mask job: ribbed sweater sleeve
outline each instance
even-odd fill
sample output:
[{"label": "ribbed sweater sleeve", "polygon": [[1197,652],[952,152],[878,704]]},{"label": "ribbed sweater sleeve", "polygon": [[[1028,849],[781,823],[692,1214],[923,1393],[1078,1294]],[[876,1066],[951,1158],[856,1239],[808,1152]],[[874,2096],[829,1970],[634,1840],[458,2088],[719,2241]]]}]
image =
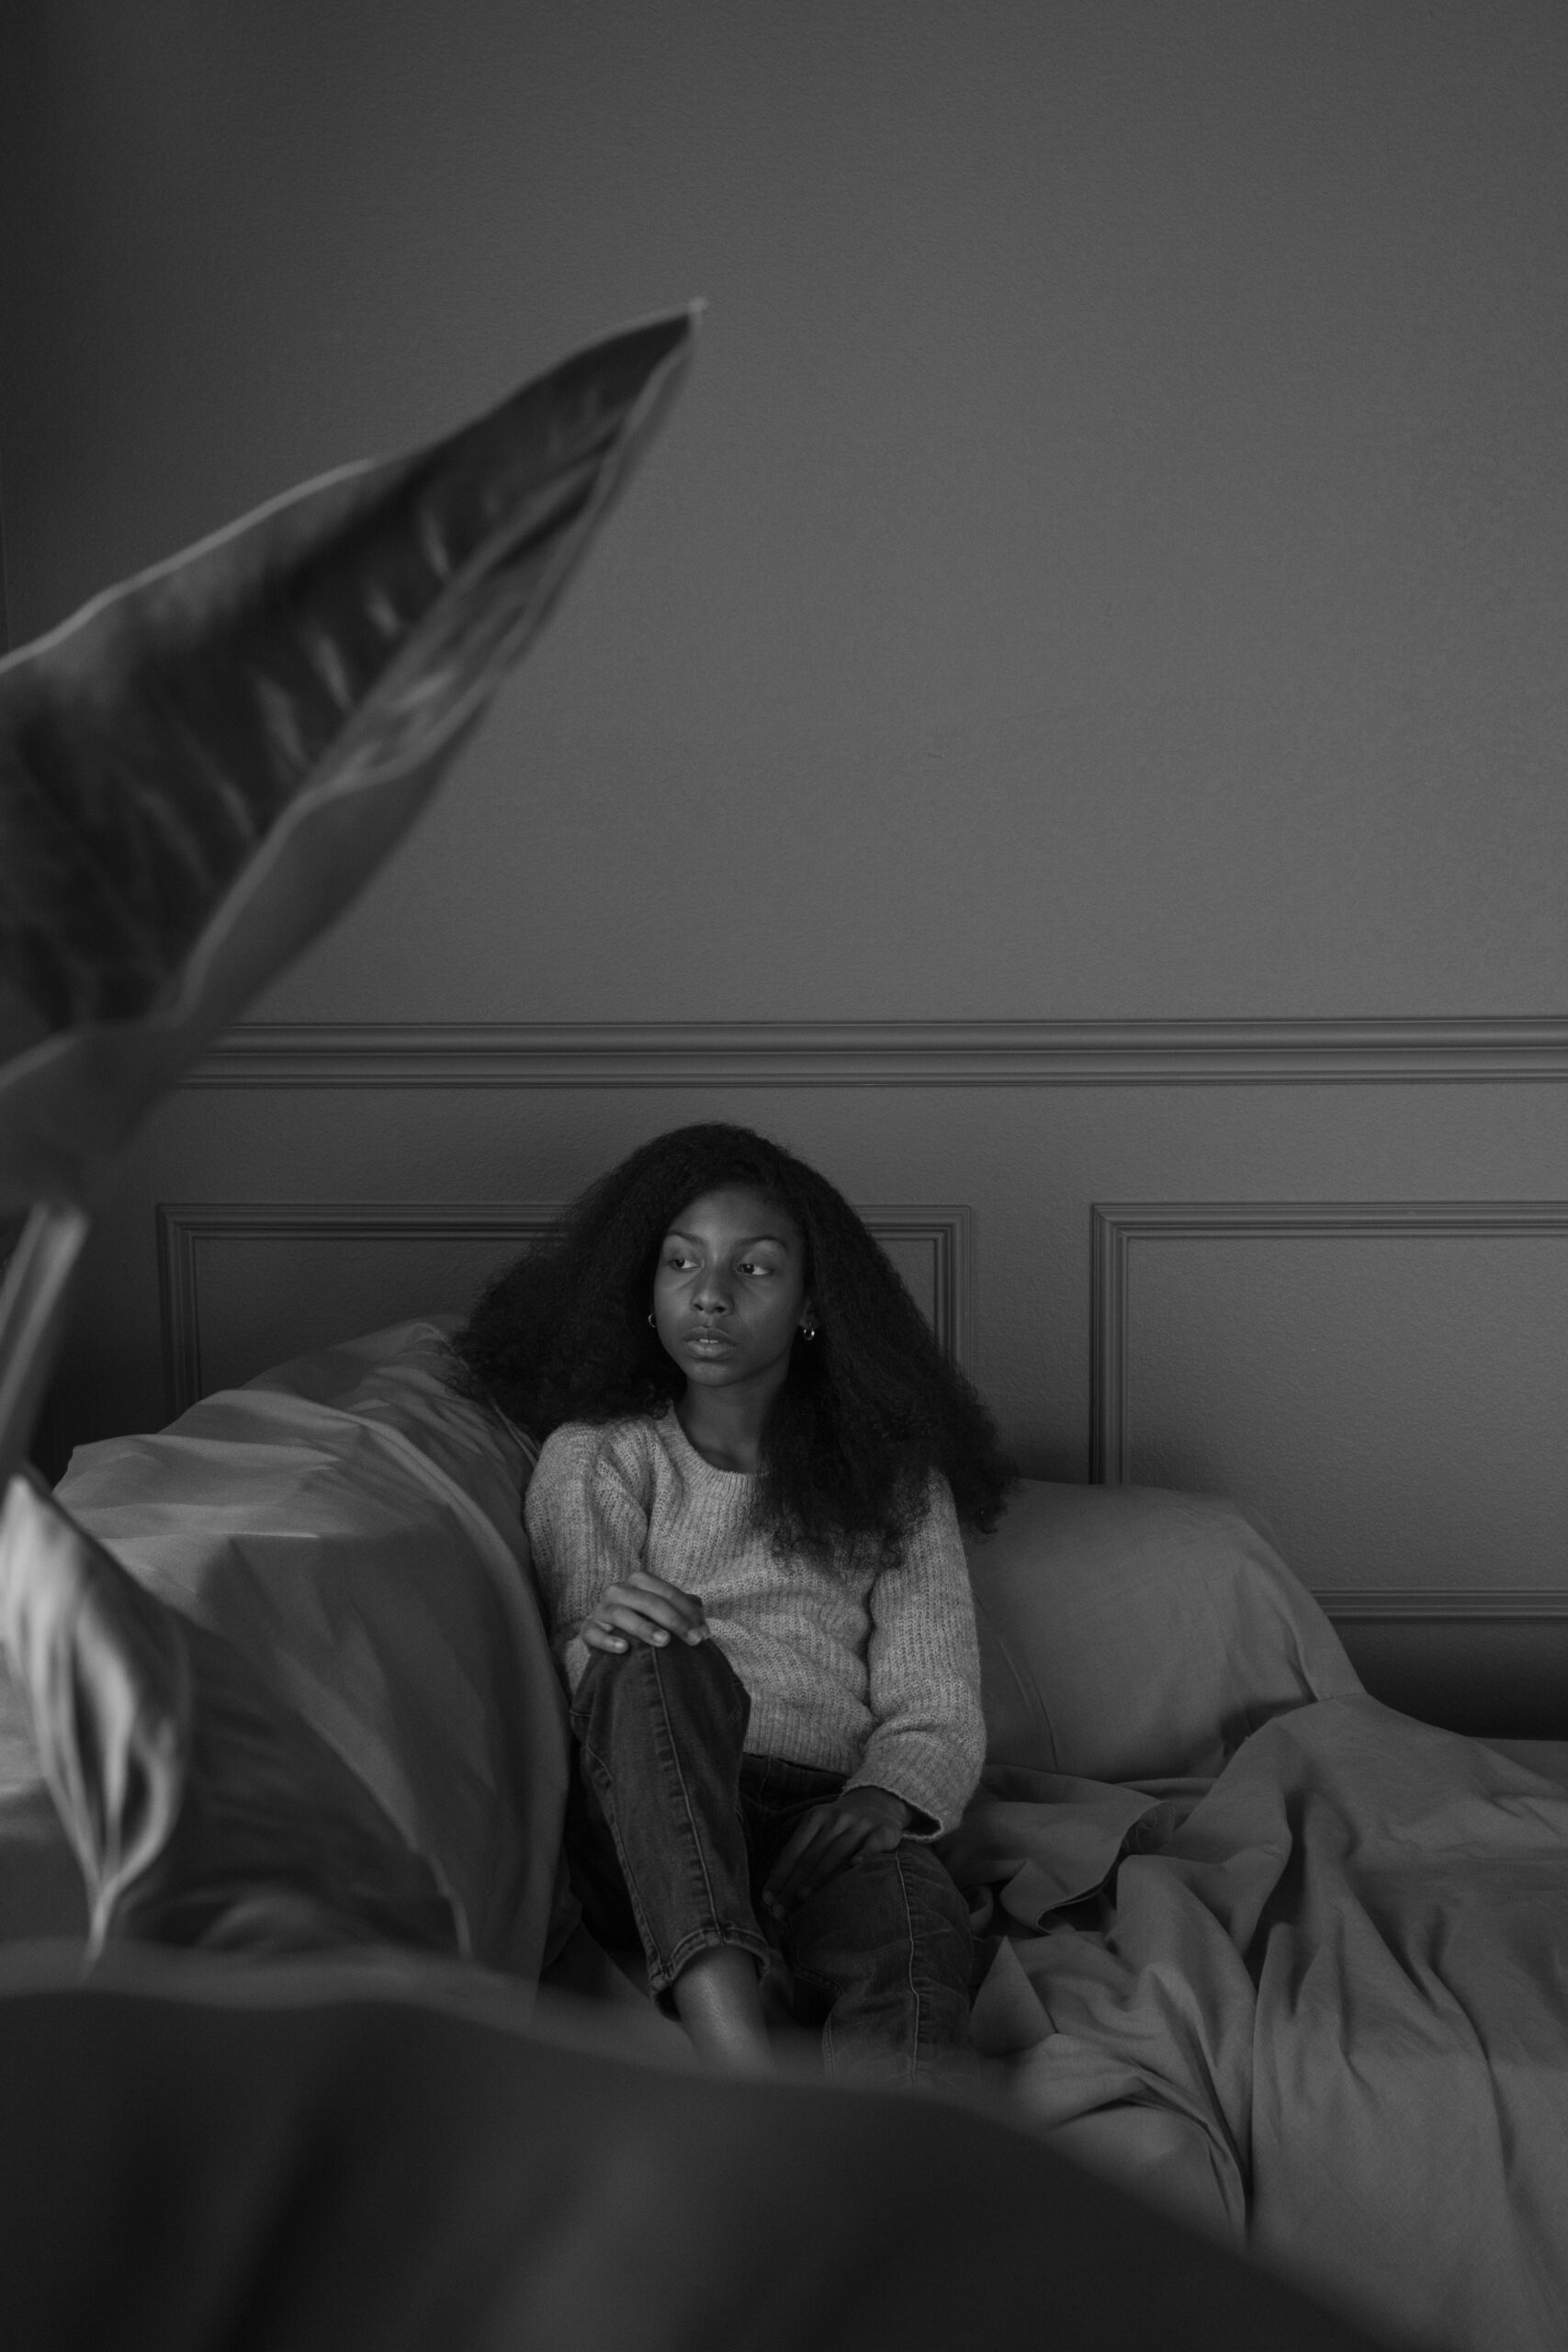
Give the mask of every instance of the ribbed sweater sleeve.
[{"label": "ribbed sweater sleeve", "polygon": [[525,1521],[534,1564],[547,1607],[552,1646],[573,1690],[591,1656],[580,1629],[604,1590],[643,1565],[648,1539],[648,1508],[640,1493],[635,1449],[616,1446],[612,1431],[581,1424],[565,1424],[545,1444],[525,1496]]},{"label": "ribbed sweater sleeve", "polygon": [[902,1566],[879,1573],[869,1593],[868,1703],[874,1722],[863,1758],[846,1785],[874,1785],[889,1790],[918,1810],[908,1835],[929,1839],[955,1826],[977,1782],[985,1757],[986,1736],[980,1700],[979,1657],[971,1587],[952,1495],[944,1478],[932,1475],[926,1516],[910,1538]]}]

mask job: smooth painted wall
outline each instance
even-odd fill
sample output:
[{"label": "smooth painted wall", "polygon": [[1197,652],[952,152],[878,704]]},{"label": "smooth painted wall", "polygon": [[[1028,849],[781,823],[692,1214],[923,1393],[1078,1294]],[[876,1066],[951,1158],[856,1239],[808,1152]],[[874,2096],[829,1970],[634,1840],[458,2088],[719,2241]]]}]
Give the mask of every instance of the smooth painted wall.
[{"label": "smooth painted wall", "polygon": [[599,328],[699,293],[712,305],[698,371],[662,447],[441,808],[339,933],[272,994],[277,1019],[477,1020],[1540,1013],[1562,1006],[1568,724],[1568,15],[1556,0],[575,0],[569,8],[483,0],[11,0],[6,51],[0,465],[14,637],[299,479],[442,429]]}]

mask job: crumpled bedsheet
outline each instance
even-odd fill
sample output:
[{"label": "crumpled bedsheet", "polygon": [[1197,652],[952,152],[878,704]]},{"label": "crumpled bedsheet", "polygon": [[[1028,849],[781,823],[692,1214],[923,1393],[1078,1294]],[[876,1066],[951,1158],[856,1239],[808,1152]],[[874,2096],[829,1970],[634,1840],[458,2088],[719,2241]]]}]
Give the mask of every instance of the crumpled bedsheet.
[{"label": "crumpled bedsheet", "polygon": [[[987,2076],[1062,2149],[1138,2187],[1199,2222],[1247,2241],[1369,2322],[1458,2352],[1560,2352],[1568,2339],[1568,1790],[1495,1749],[1417,1723],[1362,1695],[1316,1702],[1279,1717],[1247,1739],[1209,1788],[1100,1791],[1078,1782],[1054,1803],[1028,1803],[1027,1775],[987,1783],[950,1855],[957,1876],[991,1893],[1003,1928],[976,2004],[976,2031]],[[1127,1814],[1123,1857],[1098,1899],[1082,1887]],[[1043,1897],[1070,1889],[1054,1914]]]}]

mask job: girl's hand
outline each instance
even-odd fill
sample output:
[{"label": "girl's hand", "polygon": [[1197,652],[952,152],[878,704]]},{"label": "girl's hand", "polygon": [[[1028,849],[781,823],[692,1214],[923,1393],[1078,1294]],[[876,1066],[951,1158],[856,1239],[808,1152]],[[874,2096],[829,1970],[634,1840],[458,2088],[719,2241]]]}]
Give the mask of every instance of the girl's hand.
[{"label": "girl's hand", "polygon": [[796,1828],[776,1860],[762,1891],[763,1904],[781,1919],[843,1870],[858,1853],[888,1853],[897,1847],[911,1818],[911,1810],[902,1798],[878,1787],[863,1785],[845,1791],[837,1800],[813,1809]]},{"label": "girl's hand", "polygon": [[630,1639],[661,1646],[673,1637],[695,1644],[705,1636],[705,1608],[699,1598],[640,1568],[626,1579],[605,1589],[579,1630],[589,1647],[613,1653],[625,1651]]}]

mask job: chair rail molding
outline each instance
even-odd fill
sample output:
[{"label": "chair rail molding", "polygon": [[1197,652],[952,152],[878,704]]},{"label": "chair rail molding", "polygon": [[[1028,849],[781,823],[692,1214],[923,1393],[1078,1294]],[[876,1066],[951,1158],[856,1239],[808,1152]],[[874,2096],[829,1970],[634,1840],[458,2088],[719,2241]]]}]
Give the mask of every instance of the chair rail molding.
[{"label": "chair rail molding", "polygon": [[[562,1212],[559,1204],[329,1202],[159,1202],[155,1209],[160,1317],[170,1417],[184,1411],[203,1394],[201,1265],[204,1251],[235,1243],[364,1240],[422,1241],[483,1240],[517,1250],[555,1227]],[[962,1367],[968,1360],[972,1320],[972,1211],[965,1204],[860,1204],[859,1215],[882,1242],[923,1241],[931,1249],[932,1326],[940,1346]]]},{"label": "chair rail molding", "polygon": [[1339,1623],[1380,1623],[1388,1624],[1484,1623],[1495,1624],[1568,1623],[1568,1589],[1546,1588],[1314,1588],[1314,1597],[1331,1620]]},{"label": "chair rail molding", "polygon": [[182,1082],[191,1088],[442,1088],[980,1086],[1470,1082],[1568,1080],[1568,1018],[1365,1019],[1346,1017],[1312,1020],[660,1022],[538,1023],[256,1023],[236,1026]]}]

